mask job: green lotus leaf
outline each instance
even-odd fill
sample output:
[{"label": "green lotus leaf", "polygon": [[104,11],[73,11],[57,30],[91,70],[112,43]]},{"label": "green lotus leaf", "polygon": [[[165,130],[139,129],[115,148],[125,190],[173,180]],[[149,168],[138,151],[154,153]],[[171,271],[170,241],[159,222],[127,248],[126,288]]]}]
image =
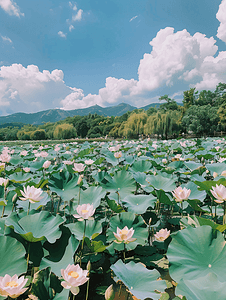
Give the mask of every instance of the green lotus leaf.
[{"label": "green lotus leaf", "polygon": [[113,241],[117,240],[116,239],[113,233],[117,233],[117,226],[121,229],[123,229],[126,225],[129,229],[133,227],[134,231],[132,238],[136,238],[136,240],[125,245],[127,250],[131,250],[135,249],[137,245],[144,245],[148,237],[148,232],[146,224],[145,224],[143,219],[141,216],[137,216],[133,213],[129,212],[123,212],[119,215],[113,216],[110,221],[110,225],[107,231],[107,240],[109,243],[114,242],[106,249],[112,254],[114,253],[114,249],[120,251],[124,249],[124,243],[119,244]]},{"label": "green lotus leaf", "polygon": [[226,287],[225,282],[220,282],[218,279],[216,274],[212,273],[207,273],[206,276],[191,280],[186,279],[182,279],[178,284],[176,288],[176,294],[186,296],[186,300],[206,300],[221,299],[225,299],[226,291]]},{"label": "green lotus leaf", "polygon": [[141,172],[135,172],[137,173],[133,173],[133,176],[137,183],[138,182],[140,184],[142,189],[147,192],[150,193],[154,190],[147,181],[146,178],[147,180],[147,175]]},{"label": "green lotus leaf", "polygon": [[103,188],[110,192],[118,192],[121,198],[122,199],[136,190],[136,183],[134,179],[133,180],[133,176],[124,169],[122,170],[117,172],[116,171],[112,179],[110,176],[104,178],[107,180],[107,183],[103,184],[104,183],[101,184]]},{"label": "green lotus leaf", "polygon": [[23,245],[14,238],[6,236],[0,236],[0,246],[1,244],[0,251],[0,276],[4,277],[7,273],[11,276],[12,276],[16,274],[19,276],[20,274],[25,273],[27,269],[27,265],[25,257],[26,251]]},{"label": "green lotus leaf", "polygon": [[204,276],[208,273],[211,272],[217,275],[220,281],[226,281],[225,267],[226,261],[226,250],[224,236],[218,231],[213,232],[213,229],[209,226],[205,225],[197,228],[189,228],[179,231],[173,238],[168,248],[167,255],[170,265],[169,269],[170,275],[175,281],[179,282],[182,278],[185,280],[192,280]]},{"label": "green lotus leaf", "polygon": [[122,201],[123,204],[127,207],[129,212],[132,212],[138,214],[142,214],[146,212],[147,208],[151,206],[153,209],[155,204],[155,203],[157,200],[158,199],[151,194],[149,195],[131,195],[133,194],[126,196]]},{"label": "green lotus leaf", "polygon": [[165,192],[169,192],[174,190],[176,187],[176,185],[173,179],[161,176],[162,175],[155,175],[157,176],[151,175],[146,177],[149,184],[153,186],[155,189],[160,190],[164,190]]},{"label": "green lotus leaf", "polygon": [[21,183],[26,182],[30,180],[31,180],[31,174],[27,173],[19,172],[18,173],[14,173],[10,175],[9,176],[9,180],[11,180],[13,182],[17,182]]},{"label": "green lotus leaf", "polygon": [[78,178],[79,175],[71,174],[67,171],[63,171],[53,175],[49,180],[49,184],[48,185],[51,191],[56,193],[61,197],[63,201],[69,201],[72,199],[78,197],[79,187],[77,184]]},{"label": "green lotus leaf", "polygon": [[93,204],[94,208],[97,208],[100,204],[101,198],[104,198],[106,193],[106,192],[102,187],[98,186],[92,186],[90,187],[89,187],[85,190],[81,190],[80,195],[80,205],[85,204]]},{"label": "green lotus leaf", "polygon": [[[46,267],[50,266],[53,273],[54,273],[58,276],[61,276],[61,269],[65,269],[68,265],[68,264],[72,264],[74,263],[73,256],[79,245],[79,241],[73,236],[71,236],[68,240],[68,237],[66,233],[63,238],[61,238],[51,245],[44,245],[45,248],[49,251],[49,255],[45,256],[42,260],[41,264],[40,265],[40,269],[46,268]],[[63,246],[62,243],[66,243]]]},{"label": "green lotus leaf", "polygon": [[106,161],[114,166],[116,166],[118,163],[118,159],[114,157],[114,153],[109,151],[110,150],[105,150],[105,153],[102,153],[105,155]]},{"label": "green lotus leaf", "polygon": [[222,163],[218,163],[208,164],[205,165],[207,170],[209,170],[211,174],[212,176],[215,171],[218,175],[222,175],[220,174],[224,171],[226,171],[226,165],[223,161]]},{"label": "green lotus leaf", "polygon": [[189,169],[192,171],[193,171],[203,166],[201,163],[197,163],[192,161],[190,162],[184,162],[184,165]]},{"label": "green lotus leaf", "polygon": [[62,232],[59,227],[64,221],[59,215],[53,216],[47,211],[41,211],[41,212],[25,216],[21,218],[16,213],[12,213],[6,220],[6,226],[13,228],[15,232],[22,236],[23,238],[29,242],[35,242],[45,240],[47,239],[50,243],[55,243],[56,239],[60,238]]},{"label": "green lotus leaf", "polygon": [[152,165],[150,161],[140,160],[136,161],[135,161],[132,166],[131,169],[134,172],[148,172],[152,167]]},{"label": "green lotus leaf", "polygon": [[196,184],[190,181],[186,184],[181,185],[182,188],[184,188],[184,187],[191,190],[191,192],[188,199],[190,200],[194,200],[195,199],[199,200],[203,202],[206,197],[206,192],[204,191],[199,191]]},{"label": "green lotus leaf", "polygon": [[18,155],[14,155],[10,160],[10,164],[14,165],[21,164],[23,162],[23,158],[22,157]]},{"label": "green lotus leaf", "polygon": [[102,223],[101,221],[89,220],[88,221],[80,221],[66,225],[65,226],[69,228],[71,232],[78,240],[82,240],[83,238],[85,223],[86,222],[86,225],[85,236],[91,238],[93,234],[102,232]]},{"label": "green lotus leaf", "polygon": [[161,276],[157,270],[150,270],[146,269],[143,265],[139,263],[135,263],[132,261],[126,264],[123,263],[122,260],[118,260],[115,264],[111,266],[111,268],[115,274],[117,278],[123,282],[127,286],[129,290],[133,295],[139,299],[143,300],[147,298],[151,298],[155,300],[159,299],[161,295],[154,290],[163,291],[166,287],[166,282],[161,280],[159,281],[156,280]]}]

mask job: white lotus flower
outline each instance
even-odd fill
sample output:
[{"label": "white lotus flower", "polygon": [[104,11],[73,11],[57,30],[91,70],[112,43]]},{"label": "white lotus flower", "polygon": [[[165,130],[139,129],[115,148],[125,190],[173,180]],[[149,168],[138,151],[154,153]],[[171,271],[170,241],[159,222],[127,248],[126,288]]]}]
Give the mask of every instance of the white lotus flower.
[{"label": "white lotus flower", "polygon": [[132,237],[134,233],[134,232],[133,228],[128,229],[128,228],[126,225],[121,231],[121,229],[117,227],[117,233],[113,233],[117,240],[115,241],[118,243],[119,243],[123,242],[127,244],[127,243],[132,242],[136,240],[136,238],[132,238]]},{"label": "white lotus flower", "polygon": [[43,163],[43,168],[45,168],[45,169],[49,167],[51,165],[51,161],[48,161],[48,160]]},{"label": "white lotus flower", "polygon": [[73,170],[79,172],[80,172],[84,171],[85,167],[86,166],[82,163],[74,163],[74,165]]},{"label": "white lotus flower", "polygon": [[94,162],[94,160],[90,159],[89,160],[85,160],[85,164],[88,165],[92,165]]},{"label": "white lotus flower", "polygon": [[191,191],[190,189],[186,189],[185,187],[183,188],[180,186],[176,188],[172,193],[175,198],[176,202],[180,202],[184,200],[187,200],[190,195]]},{"label": "white lotus flower", "polygon": [[9,181],[8,177],[7,179],[0,177],[0,185],[4,185],[6,187],[8,185]]},{"label": "white lotus flower", "polygon": [[213,200],[217,203],[224,203],[222,202],[226,200],[226,187],[221,184],[218,186],[217,184],[216,187],[212,186],[212,190],[209,191],[212,193],[212,194],[216,199]]},{"label": "white lotus flower", "polygon": [[114,155],[115,159],[116,157],[117,159],[122,157],[122,152],[120,150],[119,152],[115,152]]},{"label": "white lotus flower", "polygon": [[7,274],[3,277],[0,276],[0,295],[5,297],[9,296],[10,298],[14,299],[18,297],[22,294],[27,290],[27,288],[23,288],[27,282],[28,280],[29,279],[24,279],[24,276],[21,276],[19,279],[17,275],[11,276]]},{"label": "white lotus flower", "polygon": [[77,209],[76,209],[78,214],[76,214],[72,215],[76,218],[77,218],[82,221],[82,220],[87,219],[93,219],[91,218],[95,211],[94,207],[93,209],[93,204],[89,205],[91,204],[81,204],[83,205],[78,205]]},{"label": "white lotus flower", "polygon": [[73,163],[73,161],[64,161],[62,162],[66,165],[72,165]]},{"label": "white lotus flower", "polygon": [[33,186],[26,186],[28,187],[24,187],[24,191],[21,190],[21,194],[24,196],[19,198],[23,201],[29,200],[31,204],[32,203],[35,203],[40,201],[43,197],[41,196],[43,192],[41,189],[42,188],[36,188]]},{"label": "white lotus flower", "polygon": [[28,152],[29,151],[24,150],[22,151],[21,151],[20,155],[23,156],[27,156]]},{"label": "white lotus flower", "polygon": [[41,151],[40,153],[40,157],[46,158],[48,156],[48,152],[44,151]]},{"label": "white lotus flower", "polygon": [[23,171],[27,173],[28,172],[30,172],[30,168],[29,167],[25,167],[24,166]]},{"label": "white lotus flower", "polygon": [[0,156],[0,161],[4,163],[8,163],[10,161],[11,157],[8,153],[9,152],[4,152],[4,150]]},{"label": "white lotus flower", "polygon": [[154,237],[157,238],[155,239],[161,242],[165,240],[169,237],[170,233],[170,229],[168,232],[167,228],[163,229],[162,229],[155,234],[154,233]]},{"label": "white lotus flower", "polygon": [[65,281],[62,281],[61,284],[65,289],[70,289],[70,290],[73,295],[77,295],[79,293],[79,289],[78,286],[82,285],[88,281],[90,279],[86,277],[88,273],[88,270],[84,270],[81,268],[80,268],[79,264],[75,265],[71,265],[69,264],[66,269],[61,269],[61,273],[63,278]]}]

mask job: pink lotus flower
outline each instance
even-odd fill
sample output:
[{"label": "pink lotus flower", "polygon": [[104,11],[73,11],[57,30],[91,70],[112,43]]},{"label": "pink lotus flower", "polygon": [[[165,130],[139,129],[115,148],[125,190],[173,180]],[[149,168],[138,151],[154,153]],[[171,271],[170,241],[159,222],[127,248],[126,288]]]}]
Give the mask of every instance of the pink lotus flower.
[{"label": "pink lotus flower", "polygon": [[95,162],[91,159],[87,160],[85,160],[85,164],[87,165],[91,165]]},{"label": "pink lotus flower", "polygon": [[0,277],[0,295],[5,297],[9,296],[9,297],[14,299],[18,297],[22,294],[27,290],[27,288],[23,288],[27,282],[28,280],[29,279],[24,279],[24,276],[21,276],[19,279],[17,275],[15,275],[12,277],[7,274],[3,277]]},{"label": "pink lotus flower", "polygon": [[93,204],[89,205],[91,204],[81,204],[83,205],[78,205],[77,209],[76,209],[78,214],[76,214],[72,215],[76,218],[77,218],[81,221],[85,219],[91,219],[92,215],[94,214],[95,210],[93,207]]},{"label": "pink lotus flower", "polygon": [[44,151],[41,151],[40,153],[40,157],[46,158],[48,156],[48,152]]},{"label": "pink lotus flower", "polygon": [[168,238],[170,235],[170,229],[169,231],[165,228],[166,229],[162,229],[155,234],[154,235],[156,239],[157,240],[161,242]]},{"label": "pink lotus flower", "polygon": [[21,151],[20,155],[23,156],[27,156],[28,152],[29,151],[24,150],[22,151]]},{"label": "pink lotus flower", "polygon": [[75,171],[80,172],[84,171],[85,167],[85,165],[81,163],[74,163],[74,167],[72,169]]},{"label": "pink lotus flower", "polygon": [[0,177],[0,185],[4,185],[6,187],[8,185],[9,181],[8,177],[7,179]]},{"label": "pink lotus flower", "polygon": [[49,167],[51,165],[51,161],[48,161],[48,160],[43,163],[43,168],[45,168],[45,169]]},{"label": "pink lotus flower", "polygon": [[42,192],[41,188],[36,188],[33,186],[26,186],[28,187],[24,187],[24,191],[21,190],[21,194],[25,197],[21,197],[19,198],[23,201],[29,200],[31,204],[32,203],[35,203],[40,201],[43,197],[41,196],[43,191]]},{"label": "pink lotus flower", "polygon": [[226,187],[221,184],[218,186],[217,184],[216,187],[212,186],[212,190],[209,191],[212,193],[212,194],[216,199],[213,200],[217,203],[224,203],[222,202],[226,200]]},{"label": "pink lotus flower", "polygon": [[121,231],[121,229],[117,227],[117,233],[112,232],[117,240],[115,241],[118,243],[119,243],[123,242],[127,244],[127,243],[132,242],[136,240],[136,238],[132,238],[132,237],[134,233],[134,232],[133,228],[128,229],[128,228],[126,225]]},{"label": "pink lotus flower", "polygon": [[180,186],[176,188],[172,193],[175,198],[176,202],[180,202],[184,200],[187,200],[190,195],[191,191],[190,189],[186,189],[185,187],[183,188]]},{"label": "pink lotus flower", "polygon": [[73,161],[64,161],[62,162],[66,165],[72,165],[73,163]]},{"label": "pink lotus flower", "polygon": [[4,163],[8,163],[10,161],[11,157],[8,153],[9,152],[4,152],[4,150],[0,156],[0,161]]},{"label": "pink lotus flower", "polygon": [[70,290],[73,295],[77,295],[79,292],[79,286],[84,284],[85,283],[90,279],[86,277],[88,273],[88,270],[84,270],[81,268],[80,268],[79,264],[75,265],[71,265],[69,264],[66,269],[61,269],[61,273],[63,278],[65,281],[62,281],[61,284],[65,289],[70,289]]},{"label": "pink lotus flower", "polygon": [[116,157],[117,159],[122,157],[122,152],[120,150],[119,152],[115,152],[114,155],[115,159]]},{"label": "pink lotus flower", "polygon": [[30,172],[30,168],[28,167],[24,167],[23,170],[25,172]]}]

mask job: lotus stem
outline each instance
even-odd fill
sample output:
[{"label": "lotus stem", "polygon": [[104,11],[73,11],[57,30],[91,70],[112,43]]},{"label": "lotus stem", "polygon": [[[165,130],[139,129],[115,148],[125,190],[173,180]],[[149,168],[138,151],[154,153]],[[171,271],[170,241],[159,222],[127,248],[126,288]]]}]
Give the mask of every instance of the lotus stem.
[{"label": "lotus stem", "polygon": [[226,219],[225,221],[226,217],[226,203],[224,200],[224,210],[223,221],[223,225],[225,225],[226,221],[225,223]]},{"label": "lotus stem", "polygon": [[5,206],[3,206],[1,218],[3,218],[5,209]]},{"label": "lotus stem", "polygon": [[89,279],[87,282],[86,296],[85,300],[88,300],[89,288]]},{"label": "lotus stem", "polygon": [[182,209],[181,213],[181,217],[183,217],[183,201],[181,201],[181,211]]},{"label": "lotus stem", "polygon": [[86,219],[83,221],[85,222],[84,226],[84,230],[82,242],[81,251],[80,262],[80,266],[81,268],[82,255],[84,244],[85,235],[86,227]]},{"label": "lotus stem", "polygon": [[27,273],[28,271],[29,262],[30,252],[30,242],[28,242],[28,248],[27,261]]},{"label": "lotus stem", "polygon": [[80,193],[81,187],[79,185],[79,189],[78,200],[78,205],[80,205]]},{"label": "lotus stem", "polygon": [[29,215],[30,208],[30,204],[31,204],[29,200],[28,208],[27,215]]}]

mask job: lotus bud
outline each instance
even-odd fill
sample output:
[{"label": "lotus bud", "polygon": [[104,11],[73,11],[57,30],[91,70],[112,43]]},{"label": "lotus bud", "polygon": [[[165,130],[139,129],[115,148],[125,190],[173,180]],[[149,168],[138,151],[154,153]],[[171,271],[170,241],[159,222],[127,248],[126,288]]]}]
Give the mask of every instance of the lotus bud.
[{"label": "lotus bud", "polygon": [[115,292],[113,286],[113,284],[109,286],[105,292],[105,299],[108,300],[113,300],[115,297]]},{"label": "lotus bud", "polygon": [[13,196],[12,201],[13,203],[16,202],[17,197],[17,193]]},{"label": "lotus bud", "polygon": [[226,170],[222,172],[221,175],[222,176],[226,177]]},{"label": "lotus bud", "polygon": [[218,175],[218,173],[214,172],[213,171],[213,176],[215,179]]},{"label": "lotus bud", "polygon": [[149,220],[149,225],[151,225],[152,219],[151,217]]},{"label": "lotus bud", "polygon": [[77,184],[78,186],[82,181],[84,176],[82,175],[80,175],[78,179]]},{"label": "lotus bud", "polygon": [[86,267],[86,268],[90,273],[91,267],[91,262],[89,260]]}]

